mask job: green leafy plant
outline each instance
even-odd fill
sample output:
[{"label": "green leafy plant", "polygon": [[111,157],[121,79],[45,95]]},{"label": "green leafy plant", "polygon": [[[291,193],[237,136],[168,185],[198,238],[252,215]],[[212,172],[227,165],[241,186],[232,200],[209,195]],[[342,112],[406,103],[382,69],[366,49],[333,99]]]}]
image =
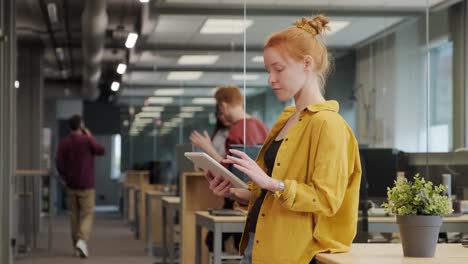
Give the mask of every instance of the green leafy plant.
[{"label": "green leafy plant", "polygon": [[434,186],[431,181],[427,181],[423,178],[419,177],[419,174],[415,174],[413,183],[404,178],[395,181],[395,186],[391,188],[387,187],[387,202],[382,204],[386,212],[398,215],[443,215],[451,213],[452,211],[451,199],[444,194],[445,189],[445,185]]}]

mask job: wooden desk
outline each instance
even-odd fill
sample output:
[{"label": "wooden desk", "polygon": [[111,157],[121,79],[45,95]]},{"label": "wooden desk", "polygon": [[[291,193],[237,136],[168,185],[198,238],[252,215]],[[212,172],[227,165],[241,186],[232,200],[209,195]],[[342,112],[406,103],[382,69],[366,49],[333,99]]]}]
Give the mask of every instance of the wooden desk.
[{"label": "wooden desk", "polygon": [[161,198],[169,196],[175,196],[175,193],[166,192],[151,190],[147,190],[143,193],[145,193],[145,227],[146,231],[145,235],[147,243],[147,251],[149,256],[153,256],[154,243],[156,245],[156,249],[161,252],[164,248],[162,247],[163,235],[163,228],[164,228],[162,224],[163,220],[161,212]]},{"label": "wooden desk", "polygon": [[[175,225],[174,221],[177,213],[180,209],[180,201],[181,201],[180,197],[169,197],[165,196],[167,197],[162,197],[163,225],[163,248],[166,249],[163,255],[163,263],[167,263],[167,254],[169,258],[169,263],[171,264],[175,263],[175,250],[174,239]],[[169,233],[169,237],[167,237],[167,233]]]},{"label": "wooden desk", "polygon": [[461,244],[438,244],[436,250],[436,255],[432,258],[408,258],[403,256],[403,252],[401,244],[353,244],[351,247],[350,252],[333,254],[318,254],[316,257],[318,264],[372,264],[376,263],[391,264],[443,264],[464,264],[468,263],[468,248],[461,247]]},{"label": "wooden desk", "polygon": [[134,226],[135,214],[136,213],[135,206],[137,204],[134,198],[135,196],[135,190],[139,184],[142,171],[126,171],[125,174],[123,184],[123,214],[125,219],[129,221],[129,222],[132,227]]},{"label": "wooden desk", "polygon": [[211,231],[213,231],[213,242],[214,246],[213,251],[214,259],[213,264],[221,264],[222,242],[222,233],[241,233],[243,232],[246,220],[246,216],[211,216],[208,212],[204,211],[200,211],[196,213],[196,255],[195,264],[202,264],[201,255],[201,249],[202,227],[206,228]]},{"label": "wooden desk", "polygon": [[[399,232],[399,228],[396,222],[396,217],[392,216],[388,217],[368,217],[369,228],[369,232],[379,232],[384,233]],[[443,217],[443,223],[441,227],[440,232],[457,232],[468,233],[468,215],[466,214],[461,216],[447,217]]]},{"label": "wooden desk", "polygon": [[[195,251],[196,245],[201,246],[199,241],[195,242],[195,231],[196,227],[195,222],[195,211],[206,210],[213,208],[222,208],[224,199],[213,194],[209,188],[209,185],[203,173],[195,172],[186,172],[181,177],[181,193],[180,191],[181,199],[181,209],[180,213],[181,217],[181,239],[180,243],[181,257],[180,263],[193,263],[195,258]],[[208,261],[208,247],[203,247],[203,252],[202,257]],[[203,246],[206,244],[203,241]]]}]

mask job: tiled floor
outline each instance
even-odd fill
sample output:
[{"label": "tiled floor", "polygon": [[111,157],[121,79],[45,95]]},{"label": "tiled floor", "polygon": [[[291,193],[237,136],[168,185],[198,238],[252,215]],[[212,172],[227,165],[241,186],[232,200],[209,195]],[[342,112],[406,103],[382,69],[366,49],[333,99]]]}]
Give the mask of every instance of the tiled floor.
[{"label": "tiled floor", "polygon": [[[107,264],[105,263],[120,264],[126,263],[135,264],[147,264],[154,263],[156,259],[146,256],[145,250],[145,243],[142,241],[135,240],[134,236],[129,227],[119,216],[111,214],[101,214],[96,217],[91,239],[89,243],[90,258],[86,259],[81,259],[73,256],[73,249],[70,240],[68,222],[66,216],[57,217],[54,221],[53,244],[53,250],[51,255],[48,255],[45,250],[38,250],[26,256],[19,255],[16,259],[15,264]],[[46,236],[42,235],[38,245],[47,245],[45,242]]]}]

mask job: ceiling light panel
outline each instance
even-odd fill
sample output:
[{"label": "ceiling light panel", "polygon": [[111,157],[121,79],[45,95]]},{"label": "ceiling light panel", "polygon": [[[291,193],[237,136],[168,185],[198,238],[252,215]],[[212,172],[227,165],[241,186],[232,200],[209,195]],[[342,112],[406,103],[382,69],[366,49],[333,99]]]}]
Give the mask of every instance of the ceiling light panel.
[{"label": "ceiling light panel", "polygon": [[208,65],[216,63],[219,59],[219,55],[184,55],[179,58],[179,59],[177,63],[181,65]]},{"label": "ceiling light panel", "polygon": [[117,92],[119,90],[120,84],[119,82],[112,82],[111,86],[111,90],[115,92]]},{"label": "ceiling light panel", "polygon": [[204,107],[200,106],[184,106],[186,107],[181,107],[180,111],[183,112],[194,112],[203,111],[204,109]]},{"label": "ceiling light panel", "polygon": [[244,30],[251,26],[253,24],[253,20],[235,19],[207,19],[200,31],[201,34],[240,34],[244,32]]},{"label": "ceiling light panel", "polygon": [[233,74],[232,77],[233,80],[243,80],[245,79],[247,81],[257,80],[259,79],[259,75],[253,74]]},{"label": "ceiling light panel", "polygon": [[117,68],[117,70],[116,70],[118,74],[124,74],[126,72],[127,66],[126,64],[120,63]]},{"label": "ceiling light panel", "polygon": [[263,56],[256,56],[252,58],[252,62],[257,63],[264,63],[264,59]]},{"label": "ceiling light panel", "polygon": [[126,41],[125,46],[130,49],[134,48],[135,45],[138,38],[138,34],[136,33],[129,33]]},{"label": "ceiling light panel", "polygon": [[142,111],[145,112],[160,112],[164,111],[164,107],[156,106],[144,106],[146,107],[142,107]]},{"label": "ceiling light panel", "polygon": [[348,21],[338,21],[334,20],[336,21],[330,21],[328,25],[329,26],[331,30],[326,32],[326,35],[331,35],[336,34],[336,33],[350,25],[350,22]]},{"label": "ceiling light panel", "polygon": [[136,115],[140,118],[160,118],[161,114],[160,112],[141,112]]},{"label": "ceiling light panel", "polygon": [[137,119],[133,122],[133,126],[134,126],[146,125],[152,123],[153,121],[149,119],[143,119],[139,118]]},{"label": "ceiling light panel", "polygon": [[152,104],[169,104],[174,102],[174,99],[171,97],[151,97],[147,99],[147,103]]},{"label": "ceiling light panel", "polygon": [[207,105],[215,105],[216,103],[216,102],[215,98],[211,97],[198,97],[200,98],[196,98],[192,99],[192,103],[194,104]]},{"label": "ceiling light panel", "polygon": [[189,80],[199,80],[203,73],[202,71],[177,71],[175,72],[170,72],[167,77],[168,80],[176,80],[180,81]]},{"label": "ceiling light panel", "polygon": [[183,120],[183,118],[179,117],[174,117],[169,121],[172,123],[181,123]]},{"label": "ceiling light panel", "polygon": [[181,112],[183,113],[179,113],[179,117],[182,118],[193,118],[194,114],[193,112]]},{"label": "ceiling light panel", "polygon": [[184,94],[185,90],[183,89],[159,89],[154,92],[154,95],[159,96],[180,96]]}]

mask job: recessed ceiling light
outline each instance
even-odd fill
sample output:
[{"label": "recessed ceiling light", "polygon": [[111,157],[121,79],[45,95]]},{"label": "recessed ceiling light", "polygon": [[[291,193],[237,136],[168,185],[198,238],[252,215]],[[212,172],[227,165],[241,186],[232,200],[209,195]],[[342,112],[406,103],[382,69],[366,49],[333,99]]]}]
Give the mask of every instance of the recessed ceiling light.
[{"label": "recessed ceiling light", "polygon": [[172,118],[171,118],[170,122],[175,123],[180,123],[184,120],[180,117],[174,117]]},{"label": "recessed ceiling light", "polygon": [[327,25],[329,26],[331,30],[326,33],[326,35],[330,35],[334,34],[348,26],[351,23],[348,21],[329,21],[331,22]]},{"label": "recessed ceiling light", "polygon": [[201,98],[196,98],[192,99],[192,103],[194,104],[209,105],[215,105],[216,103],[216,99],[212,97],[199,97]]},{"label": "recessed ceiling light", "polygon": [[252,62],[259,63],[264,63],[264,59],[263,56],[255,56],[252,58]]},{"label": "recessed ceiling light", "polygon": [[164,125],[164,127],[169,128],[177,127],[179,124],[174,122],[166,122]]},{"label": "recessed ceiling light", "polygon": [[152,121],[147,119],[141,119],[140,116],[136,116],[138,117],[134,120],[133,124],[147,124],[152,123]]},{"label": "recessed ceiling light", "polygon": [[14,86],[17,90],[20,86],[20,83],[17,79],[14,83]]},{"label": "recessed ceiling light", "polygon": [[181,112],[180,114],[179,112],[179,117],[182,118],[191,118],[195,115],[194,114],[193,112]]},{"label": "recessed ceiling light", "polygon": [[174,72],[170,72],[167,77],[168,80],[197,80],[202,76],[203,72],[201,71],[178,71]]},{"label": "recessed ceiling light", "polygon": [[119,90],[120,84],[119,82],[112,82],[111,86],[111,90],[115,92],[117,92]]},{"label": "recessed ceiling light", "polygon": [[255,80],[259,79],[259,75],[253,74],[233,74],[232,77],[233,80],[244,80],[248,81]]},{"label": "recessed ceiling light", "polygon": [[117,70],[116,70],[118,74],[124,74],[126,72],[127,66],[126,64],[120,63],[117,68]]},{"label": "recessed ceiling light", "polygon": [[184,55],[179,58],[178,63],[178,64],[185,65],[196,65],[213,64],[217,62],[219,58],[219,55]]},{"label": "recessed ceiling light", "polygon": [[240,34],[244,32],[244,30],[251,26],[254,22],[252,20],[236,19],[207,19],[200,31],[201,34]]},{"label": "recessed ceiling light", "polygon": [[175,100],[171,97],[151,97],[147,99],[147,102],[150,104],[169,104],[173,102]]},{"label": "recessed ceiling light", "polygon": [[184,106],[186,107],[181,107],[180,111],[183,112],[192,112],[203,111],[204,109],[204,107],[200,106]]},{"label": "recessed ceiling light", "polygon": [[57,7],[55,3],[48,3],[47,6],[48,15],[51,23],[58,23]]},{"label": "recessed ceiling light", "polygon": [[146,106],[142,108],[142,111],[145,112],[160,112],[164,111],[164,107],[156,106]]},{"label": "recessed ceiling light", "polygon": [[150,1],[148,0],[139,0],[141,4],[142,3],[148,3]]},{"label": "recessed ceiling light", "polygon": [[138,38],[138,34],[136,33],[129,33],[126,41],[125,46],[130,49],[134,48],[135,45]]},{"label": "recessed ceiling light", "polygon": [[159,96],[179,96],[184,94],[185,90],[183,89],[159,89],[154,92],[154,95]]},{"label": "recessed ceiling light", "polygon": [[141,113],[137,114],[138,118],[142,119],[147,118],[160,118],[161,114],[160,112],[139,112]]}]

